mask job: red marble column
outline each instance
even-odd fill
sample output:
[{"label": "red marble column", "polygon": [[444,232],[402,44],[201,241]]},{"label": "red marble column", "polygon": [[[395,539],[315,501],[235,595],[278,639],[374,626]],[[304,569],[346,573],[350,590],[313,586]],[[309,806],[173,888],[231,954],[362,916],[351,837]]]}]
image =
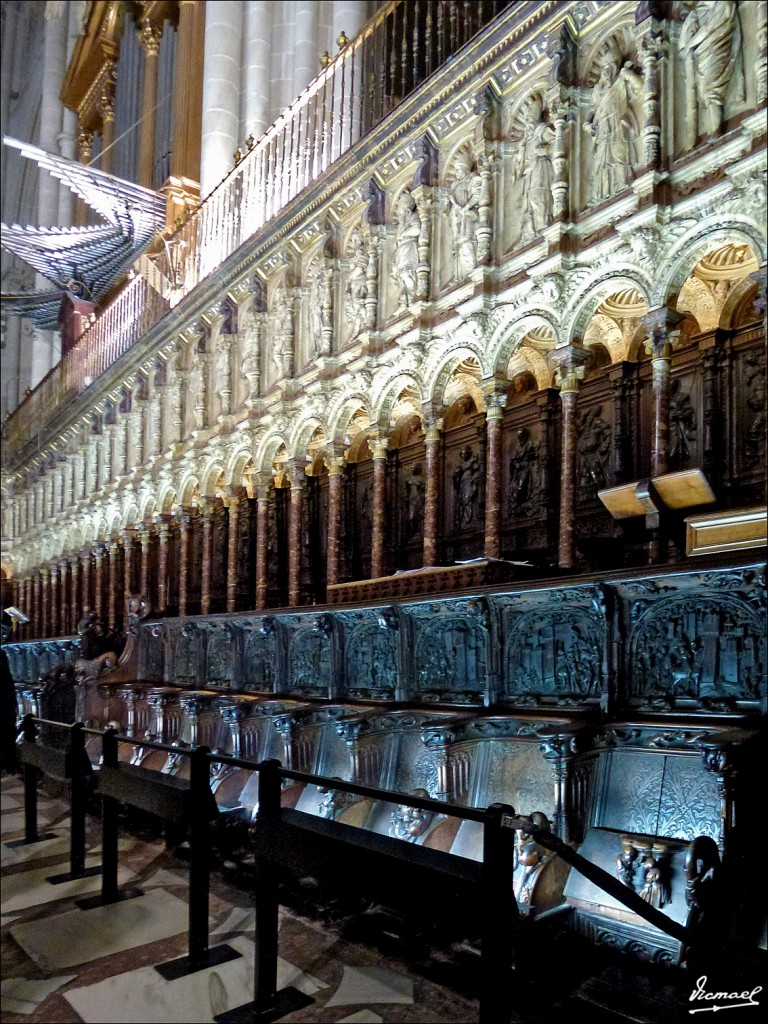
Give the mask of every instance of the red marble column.
[{"label": "red marble column", "polygon": [[46,638],[52,636],[50,629],[50,574],[47,566],[40,569],[41,585],[41,637]]},{"label": "red marble column", "polygon": [[167,606],[168,584],[168,566],[170,523],[167,516],[159,516],[158,521],[158,535],[159,539],[158,550],[157,601],[157,611],[159,615],[165,615]]},{"label": "red marble column", "polygon": [[92,610],[93,604],[93,587],[92,564],[92,551],[87,550],[81,552],[81,585],[83,609]]},{"label": "red marble column", "polygon": [[192,515],[186,510],[180,510],[177,516],[180,530],[179,571],[179,616],[186,615],[188,592],[188,581],[190,546],[190,536],[192,525]]},{"label": "red marble column", "polygon": [[202,507],[202,561],[201,584],[201,614],[210,614],[211,594],[212,550],[214,506],[212,502],[206,501]]},{"label": "red marble column", "polygon": [[574,528],[575,510],[575,493],[577,462],[577,425],[578,391],[581,374],[578,367],[563,367],[560,377],[560,394],[562,406],[561,431],[561,466],[559,532],[559,567],[564,568],[572,568],[575,563]]},{"label": "red marble column", "polygon": [[118,596],[120,585],[118,578],[118,566],[119,544],[117,540],[111,539],[109,545],[108,607],[107,611],[108,623],[110,628],[116,629],[118,625],[117,618],[117,608]]},{"label": "red marble column", "polygon": [[226,586],[227,593],[226,604],[226,612],[234,612],[236,608],[238,579],[237,574],[238,535],[239,525],[239,494],[231,494],[227,500],[228,523],[227,563]]},{"label": "red marble column", "polygon": [[94,610],[98,618],[102,619],[104,610],[103,605],[103,561],[105,550],[103,545],[98,544],[94,548],[92,553],[93,557],[93,585],[94,593],[93,604]]},{"label": "red marble column", "polygon": [[60,631],[62,636],[70,635],[70,614],[67,584],[67,578],[68,562],[66,558],[62,558],[59,563],[60,575]]},{"label": "red marble column", "polygon": [[132,595],[133,563],[134,549],[134,535],[127,531],[122,534],[124,552],[123,581],[122,594],[123,598],[121,611],[123,616],[124,629],[128,629],[128,608],[129,600]]},{"label": "red marble column", "polygon": [[502,428],[503,406],[506,399],[505,395],[494,394],[486,396],[486,495],[485,518],[485,555],[489,558],[499,558],[501,553],[501,510],[502,478]]},{"label": "red marble column", "polygon": [[426,457],[426,468],[424,518],[424,530],[423,561],[425,568],[437,564],[438,554],[438,538],[437,533],[439,494],[439,460],[441,436],[442,420],[437,420],[427,425],[425,441]]},{"label": "red marble column", "polygon": [[679,339],[680,331],[676,329],[685,316],[665,307],[650,311],[643,319],[644,323],[650,334],[644,345],[651,358],[654,402],[654,434],[651,455],[651,475],[655,477],[666,473],[669,467],[670,403],[670,370],[672,349]]},{"label": "red marble column", "polygon": [[257,488],[257,527],[256,550],[255,587],[255,608],[259,611],[266,609],[267,589],[267,557],[268,511],[267,484],[263,484]]},{"label": "red marble column", "polygon": [[76,631],[78,622],[82,613],[79,596],[80,592],[80,583],[79,579],[80,563],[78,556],[73,556],[69,558],[70,574],[70,614],[69,618],[70,632],[72,636]]},{"label": "red marble column", "polygon": [[151,603],[151,596],[149,593],[149,566],[150,544],[150,530],[147,524],[141,523],[138,527],[137,534],[140,545],[140,582],[139,586],[140,592],[143,598]]},{"label": "red marble column", "polygon": [[371,578],[381,577],[384,572],[384,538],[386,510],[385,505],[386,462],[388,441],[384,439],[372,438],[371,442],[373,450],[373,481],[372,516]]},{"label": "red marble column", "polygon": [[340,561],[341,501],[342,472],[344,464],[344,458],[331,454],[324,459],[328,470],[328,517],[327,540],[327,585],[339,583]]},{"label": "red marble column", "polygon": [[50,633],[51,637],[57,637],[60,635],[59,624],[59,610],[60,604],[59,581],[59,565],[54,561],[49,567],[50,579]]},{"label": "red marble column", "polygon": [[303,484],[305,477],[304,471],[294,467],[289,473],[291,482],[288,541],[289,549],[289,579],[288,583],[289,601],[289,606],[294,607],[300,604],[301,531],[302,515]]},{"label": "red marble column", "polygon": [[44,627],[45,625],[43,603],[41,596],[41,571],[36,571],[32,578],[32,599],[33,615],[31,616],[33,628],[32,635],[35,638],[39,638],[44,637]]}]

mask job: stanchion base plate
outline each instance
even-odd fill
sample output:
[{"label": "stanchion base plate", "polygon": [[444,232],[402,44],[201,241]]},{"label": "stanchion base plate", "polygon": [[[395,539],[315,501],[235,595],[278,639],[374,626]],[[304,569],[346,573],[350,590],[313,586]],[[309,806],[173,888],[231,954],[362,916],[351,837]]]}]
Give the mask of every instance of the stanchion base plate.
[{"label": "stanchion base plate", "polygon": [[130,888],[119,891],[114,899],[104,902],[100,893],[90,897],[85,897],[75,901],[75,905],[80,909],[85,910],[93,909],[98,907],[126,901],[144,895],[143,890],[136,888]]},{"label": "stanchion base plate", "polygon": [[36,839],[28,841],[24,838],[2,844],[11,849],[22,847],[58,838],[61,838],[54,833],[51,832],[41,835]]},{"label": "stanchion base plate", "polygon": [[77,873],[67,872],[51,876],[46,879],[48,883],[55,885],[83,878],[92,877],[101,874],[101,866],[97,865]]},{"label": "stanchion base plate", "polygon": [[205,962],[195,964],[191,963],[188,955],[155,966],[155,970],[167,981],[173,980],[240,958],[242,954],[230,946],[225,944],[208,950],[208,956]]},{"label": "stanchion base plate", "polygon": [[310,1005],[316,1001],[293,987],[288,987],[277,991],[275,1002],[272,1007],[259,1011],[253,1002],[242,1005],[215,1016],[213,1020],[220,1024],[266,1024],[280,1019],[292,1012]]}]

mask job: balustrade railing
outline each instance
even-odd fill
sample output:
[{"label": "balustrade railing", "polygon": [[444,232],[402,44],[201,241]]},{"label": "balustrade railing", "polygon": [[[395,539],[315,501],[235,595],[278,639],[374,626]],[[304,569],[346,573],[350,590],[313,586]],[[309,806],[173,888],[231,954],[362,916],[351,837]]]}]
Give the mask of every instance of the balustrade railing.
[{"label": "balustrade railing", "polygon": [[161,255],[152,258],[161,274],[139,275],[106,307],[62,359],[8,418],[4,433],[7,459],[18,456],[38,430],[96,379],[187,294],[370,131],[508,5],[512,0],[393,0],[378,11],[353,41],[348,42],[167,241]]}]

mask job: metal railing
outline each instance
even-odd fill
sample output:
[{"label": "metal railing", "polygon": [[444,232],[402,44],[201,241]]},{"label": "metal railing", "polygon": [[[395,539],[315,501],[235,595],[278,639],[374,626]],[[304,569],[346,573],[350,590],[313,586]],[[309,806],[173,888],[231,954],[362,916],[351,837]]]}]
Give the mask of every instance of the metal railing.
[{"label": "metal railing", "polygon": [[513,0],[393,0],[381,8],[354,39],[350,40],[179,228],[171,235],[147,276],[140,274],[103,310],[63,358],[12,413],[5,426],[6,458],[16,457],[48,421],[94,381],[185,296],[386,117]]}]

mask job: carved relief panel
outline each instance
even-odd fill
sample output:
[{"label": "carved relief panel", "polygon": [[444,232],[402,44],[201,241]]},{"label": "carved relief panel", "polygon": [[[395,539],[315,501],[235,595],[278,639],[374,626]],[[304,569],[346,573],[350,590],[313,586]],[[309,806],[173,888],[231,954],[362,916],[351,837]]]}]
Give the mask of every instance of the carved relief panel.
[{"label": "carved relief panel", "polygon": [[243,659],[244,677],[244,689],[270,693],[276,688],[276,681],[278,652],[277,647],[278,643],[276,630],[270,620],[265,619],[257,623],[255,627],[246,634]]},{"label": "carved relief panel", "polygon": [[179,628],[172,631],[170,640],[172,653],[172,667],[170,675],[173,681],[180,685],[198,685],[200,670],[203,663],[203,637],[197,625],[191,622],[186,622]]},{"label": "carved relief panel", "polygon": [[450,602],[408,606],[415,634],[411,674],[414,699],[425,702],[446,702],[466,704],[483,704],[489,689],[488,622],[482,602],[458,600]]},{"label": "carved relief panel", "polygon": [[507,251],[518,242],[525,244],[539,236],[542,230],[551,223],[553,208],[554,155],[555,133],[542,88],[529,93],[511,108],[507,132],[508,142],[504,161],[507,186],[504,190],[504,222],[505,233],[503,251]]},{"label": "carved relief panel", "polygon": [[342,613],[335,617],[342,624],[344,632],[344,670],[342,695],[351,699],[395,700],[397,696],[399,669],[399,620],[392,609],[381,609],[380,613],[370,611]]},{"label": "carved relief panel", "polygon": [[744,504],[757,504],[764,499],[764,490],[766,454],[766,377],[765,348],[761,346],[736,353],[734,365],[733,457],[734,476],[733,484],[739,491]]},{"label": "carved relief panel", "polygon": [[288,668],[290,692],[295,695],[324,698],[330,695],[332,686],[331,641],[329,633],[315,628],[312,623],[300,627],[291,638],[288,647]]},{"label": "carved relief panel", "polygon": [[206,652],[206,685],[217,688],[231,688],[235,682],[240,636],[236,627],[230,623],[225,623],[220,627],[206,622],[207,643]]},{"label": "carved relief panel", "polygon": [[466,426],[445,431],[444,449],[443,502],[444,513],[443,530],[444,553],[447,562],[481,556],[483,548],[485,503],[485,454],[483,440],[479,437],[474,422]]}]

